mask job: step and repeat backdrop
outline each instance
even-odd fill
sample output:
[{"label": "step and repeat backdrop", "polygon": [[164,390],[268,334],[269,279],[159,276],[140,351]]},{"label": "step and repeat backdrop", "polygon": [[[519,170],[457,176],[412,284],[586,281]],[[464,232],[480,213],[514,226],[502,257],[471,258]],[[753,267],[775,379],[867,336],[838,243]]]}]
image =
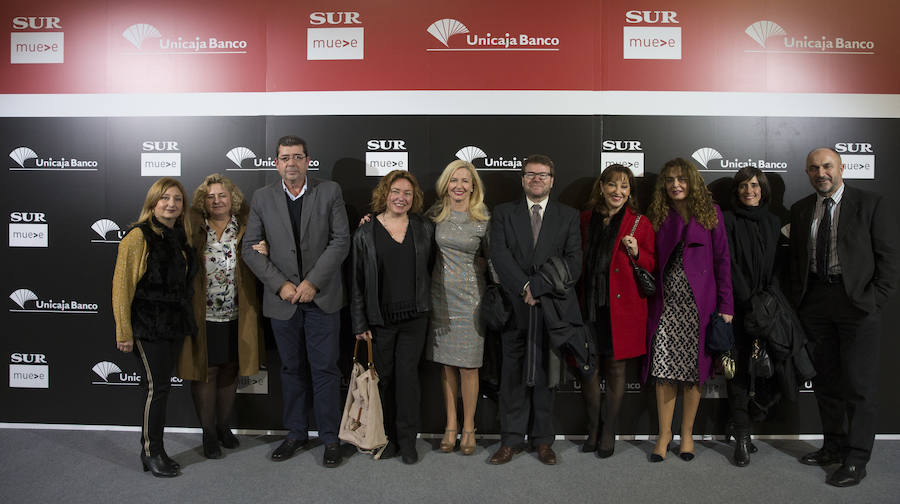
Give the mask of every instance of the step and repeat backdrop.
[{"label": "step and repeat backdrop", "polygon": [[[693,160],[723,207],[729,207],[730,177],[748,164],[766,170],[773,188],[772,210],[786,222],[790,204],[812,192],[803,167],[808,150],[827,145],[842,153],[847,183],[889,196],[900,187],[900,68],[900,34],[886,21],[899,17],[900,8],[890,1],[861,1],[824,9],[812,0],[777,4],[674,0],[647,4],[616,0],[456,2],[267,0],[67,2],[11,0],[0,7],[0,17],[9,29],[10,57],[0,62],[0,152],[9,154],[0,170],[0,202],[8,220],[8,245],[0,248],[5,309],[0,310],[0,358],[7,359],[6,383],[0,382],[0,423],[137,425],[139,368],[133,357],[115,351],[110,286],[118,242],[137,215],[148,186],[159,176],[176,176],[191,193],[207,174],[221,172],[238,184],[246,195],[279,178],[274,166],[274,143],[283,134],[297,134],[309,141],[310,175],[341,183],[351,224],[357,222],[380,175],[397,168],[412,171],[424,186],[427,203],[434,200],[433,186],[443,167],[456,158],[473,161],[485,182],[489,207],[521,195],[521,162],[529,153],[547,153],[558,165],[552,196],[579,209],[586,204],[592,182],[610,163],[625,163],[640,177],[636,193],[643,208],[663,162],[677,156]],[[280,430],[281,407],[278,354],[268,333],[267,369],[240,382],[235,428]],[[891,389],[892,357],[899,354],[900,299],[892,299],[884,311],[882,374],[880,433],[900,433],[900,399]],[[779,403],[757,432],[780,435],[821,432],[811,384],[805,383],[797,403]],[[654,395],[641,384],[633,366],[621,433],[646,434],[656,430]],[[697,431],[720,434],[727,419],[725,382],[717,378],[706,385]],[[439,432],[444,422],[438,369],[423,363],[423,431]],[[560,388],[556,415],[560,433],[584,433],[579,384],[574,378]],[[188,383],[174,377],[168,425],[196,427]],[[479,433],[497,432],[495,382],[487,369],[478,416]],[[342,368],[347,371],[352,337],[344,326]]]}]

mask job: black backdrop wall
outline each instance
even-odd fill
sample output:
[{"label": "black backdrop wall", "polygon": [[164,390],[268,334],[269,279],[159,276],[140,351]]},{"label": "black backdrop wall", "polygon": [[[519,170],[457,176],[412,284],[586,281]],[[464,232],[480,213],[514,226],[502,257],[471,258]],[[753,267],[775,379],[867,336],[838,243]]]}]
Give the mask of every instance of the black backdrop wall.
[{"label": "black backdrop wall", "polygon": [[[0,350],[9,360],[8,386],[0,388],[0,422],[108,425],[137,425],[137,363],[115,350],[110,287],[118,240],[135,218],[149,185],[164,172],[178,176],[190,192],[211,172],[223,172],[240,186],[248,199],[254,190],[279,178],[272,162],[276,138],[295,133],[309,141],[313,175],[341,183],[352,225],[365,210],[378,176],[367,176],[367,161],[378,157],[406,165],[426,188],[426,204],[434,200],[433,184],[443,168],[466,146],[481,150],[475,161],[486,184],[488,206],[517,197],[521,190],[518,168],[523,157],[536,152],[549,154],[557,164],[557,176],[551,196],[577,208],[585,205],[592,181],[609,161],[624,160],[641,173],[637,193],[644,208],[656,174],[666,160],[678,156],[694,159],[721,205],[728,208],[727,187],[736,163],[749,161],[767,166],[775,191],[772,209],[786,221],[789,205],[812,191],[802,168],[807,151],[817,146],[830,146],[857,156],[845,174],[848,184],[890,196],[900,185],[897,171],[900,120],[847,118],[619,116],[452,116],[333,116],[0,118],[0,148],[9,153],[7,170],[0,170],[0,200],[9,219],[9,246],[0,249],[6,308],[0,312]],[[280,430],[281,404],[277,354],[269,336],[268,372],[242,381],[235,428]],[[900,351],[895,329],[900,325],[900,300],[892,299],[884,310],[879,433],[900,433],[900,399],[892,388],[893,359]],[[802,393],[797,404],[781,403],[757,433],[779,434],[816,433],[821,431],[812,394]],[[621,433],[645,434],[655,430],[654,396],[642,387],[632,369]],[[437,367],[423,363],[423,432],[440,432],[444,423]],[[721,434],[727,415],[722,380],[707,384],[696,431]],[[577,381],[560,388],[556,414],[559,433],[581,434],[583,414]],[[168,425],[197,426],[187,384],[174,377]],[[478,430],[482,433],[497,432],[496,401],[484,396],[479,405]],[[347,370],[352,339],[346,324],[341,335],[345,348],[341,364]]]}]

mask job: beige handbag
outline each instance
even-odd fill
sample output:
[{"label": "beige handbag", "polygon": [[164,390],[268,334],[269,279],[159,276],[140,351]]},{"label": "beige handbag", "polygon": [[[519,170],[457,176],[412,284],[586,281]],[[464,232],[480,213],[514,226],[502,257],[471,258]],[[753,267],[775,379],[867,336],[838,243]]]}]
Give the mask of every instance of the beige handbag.
[{"label": "beige handbag", "polygon": [[354,346],[353,359],[353,366],[350,378],[348,393],[346,399],[340,426],[339,438],[343,441],[353,444],[361,451],[368,453],[375,453],[375,459],[379,457],[387,443],[384,427],[382,405],[378,388],[379,379],[373,361],[373,352],[371,340],[367,341],[368,353],[368,365],[366,370],[359,361],[357,357],[360,340],[357,340]]}]

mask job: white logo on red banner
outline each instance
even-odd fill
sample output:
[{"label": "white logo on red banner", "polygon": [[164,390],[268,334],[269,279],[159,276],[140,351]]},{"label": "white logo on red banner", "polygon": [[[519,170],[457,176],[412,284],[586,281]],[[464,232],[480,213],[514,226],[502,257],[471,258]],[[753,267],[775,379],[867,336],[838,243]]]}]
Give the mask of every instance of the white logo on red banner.
[{"label": "white logo on red banner", "polygon": [[654,25],[654,26],[623,26],[623,59],[666,59],[670,60],[682,58],[682,32],[681,27],[673,27],[655,26],[661,24],[679,24],[676,11],[644,11],[632,10],[625,13],[625,22],[631,24]]},{"label": "white logo on red banner", "polygon": [[864,40],[846,39],[842,37],[833,37],[825,34],[816,36],[802,35],[792,36],[782,27],[774,21],[766,20],[760,20],[751,24],[745,29],[745,33],[763,49],[749,49],[744,52],[754,52],[767,53],[772,52],[810,54],[874,54],[875,42],[870,40]]},{"label": "white logo on red banner", "polygon": [[10,64],[59,64],[64,63],[64,31],[46,31],[54,29],[61,30],[60,18],[47,16],[39,17],[20,16],[13,18],[12,26],[13,30],[29,30],[27,31],[11,31]]},{"label": "white logo on red banner", "polygon": [[132,54],[159,54],[182,55],[217,54],[246,54],[248,46],[247,40],[224,38],[213,36],[177,36],[173,38],[164,36],[160,30],[153,25],[145,23],[137,23],[127,27],[122,33],[122,37],[138,50]]},{"label": "white logo on red banner", "polygon": [[834,148],[840,155],[844,169],[843,176],[844,179],[875,179],[875,155],[871,143],[855,142],[840,142],[835,144]]},{"label": "white logo on red banner", "polygon": [[[360,27],[307,28],[307,60],[364,60],[364,28]],[[357,25],[361,24],[359,12],[312,12],[309,17],[310,24],[315,26],[324,25]]]},{"label": "white logo on red banner", "polygon": [[[436,21],[426,28],[427,33],[431,34],[444,48],[428,48],[427,51],[559,51],[560,40],[558,36],[542,34],[540,35],[500,30],[491,32],[481,33],[473,32],[464,24],[458,20],[450,18],[445,18]],[[451,48],[451,38],[455,41],[460,38],[454,35],[466,35],[460,39],[465,41],[464,46],[460,47],[460,43],[454,43]]]}]

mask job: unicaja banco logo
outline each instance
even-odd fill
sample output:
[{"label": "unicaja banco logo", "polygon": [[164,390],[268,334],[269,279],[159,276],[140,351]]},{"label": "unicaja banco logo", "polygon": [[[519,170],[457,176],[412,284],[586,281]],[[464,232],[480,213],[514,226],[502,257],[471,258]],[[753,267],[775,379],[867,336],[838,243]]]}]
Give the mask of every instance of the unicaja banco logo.
[{"label": "unicaja banco logo", "polygon": [[[270,157],[262,158],[258,157],[251,149],[243,146],[239,146],[231,149],[225,153],[225,157],[236,166],[224,169],[227,171],[255,171],[276,170],[276,163],[275,159]],[[320,163],[317,159],[310,159],[308,167],[308,171],[317,171]],[[246,160],[252,160],[252,163]]]},{"label": "unicaja banco logo", "polygon": [[[741,160],[736,157],[730,160],[726,158],[714,148],[706,147],[695,150],[691,157],[698,162],[703,168],[697,170],[703,172],[736,172],[741,168],[751,166],[767,172],[787,172],[787,162],[770,161],[763,159],[759,159],[755,160],[749,157],[745,160]],[[714,163],[717,159],[719,163]]]},{"label": "unicaja banco logo", "polygon": [[454,35],[470,33],[468,29],[464,24],[457,20],[446,18],[434,22],[427,28],[427,32],[433,36],[446,47],[449,47],[448,42],[449,38]]},{"label": "unicaja banco logo", "polygon": [[[559,51],[560,38],[556,36],[537,36],[533,34],[501,30],[495,32],[479,33],[473,32],[459,20],[445,17],[434,22],[425,29],[432,36],[445,47],[439,48],[428,48],[427,51]],[[465,33],[465,47],[451,47],[451,37]],[[454,45],[459,45],[457,41]]]},{"label": "unicaja banco logo", "polygon": [[[10,152],[9,157],[14,161],[17,166],[12,166],[8,169],[12,171],[53,171],[57,170],[76,171],[97,171],[98,166],[98,162],[93,160],[83,160],[72,157],[61,157],[57,159],[40,157],[31,147],[21,146]],[[36,160],[33,162],[28,162],[32,160]]]},{"label": "unicaja banco logo", "polygon": [[10,312],[31,313],[68,314],[98,314],[98,305],[94,303],[84,303],[72,300],[66,300],[42,299],[32,290],[25,288],[21,288],[14,291],[10,294],[9,299],[19,308],[13,308],[9,309]]},{"label": "unicaja banco logo", "polygon": [[[838,36],[832,36],[828,34],[810,36],[806,35],[789,35],[786,30],[774,21],[766,20],[760,20],[751,24],[745,29],[745,33],[763,49],[744,50],[747,52],[769,52],[815,54],[874,54],[875,42],[871,40],[850,39]],[[782,44],[776,42],[780,39]]]},{"label": "unicaja banco logo", "polygon": [[[207,37],[193,36],[179,36],[172,38],[164,36],[161,31],[151,24],[143,23],[138,23],[128,26],[122,33],[122,37],[130,43],[137,50],[136,54],[178,54],[182,55],[201,54],[245,54],[248,44],[246,40],[226,39],[211,36]],[[155,39],[156,45],[150,42]]]},{"label": "unicaja banco logo", "polygon": [[[497,157],[497,158],[489,156],[484,150],[479,147],[470,145],[459,149],[456,154],[456,158],[472,163],[479,171],[518,171],[522,168],[524,159],[514,156],[511,158]],[[478,159],[482,159],[485,161],[475,164]]]},{"label": "unicaja banco logo", "polygon": [[239,168],[242,168],[242,162],[247,159],[257,158],[256,157],[255,153],[247,147],[236,147],[226,152],[226,157]]},{"label": "unicaja banco logo", "polygon": [[114,363],[109,361],[101,361],[96,364],[92,367],[92,371],[103,380],[103,382],[110,383],[109,377],[111,374],[118,373],[122,373],[121,368]]},{"label": "unicaja banco logo", "polygon": [[[91,229],[99,236],[99,239],[92,239],[91,243],[119,243],[124,235],[125,234],[120,228],[117,223],[109,219],[104,218],[96,221],[91,225]],[[109,234],[110,232],[115,232],[111,240]]]},{"label": "unicaja banco logo", "polygon": [[143,23],[138,23],[130,26],[123,31],[122,36],[133,45],[136,49],[141,50],[144,41],[149,38],[161,38],[162,35],[157,28],[152,25]]}]

